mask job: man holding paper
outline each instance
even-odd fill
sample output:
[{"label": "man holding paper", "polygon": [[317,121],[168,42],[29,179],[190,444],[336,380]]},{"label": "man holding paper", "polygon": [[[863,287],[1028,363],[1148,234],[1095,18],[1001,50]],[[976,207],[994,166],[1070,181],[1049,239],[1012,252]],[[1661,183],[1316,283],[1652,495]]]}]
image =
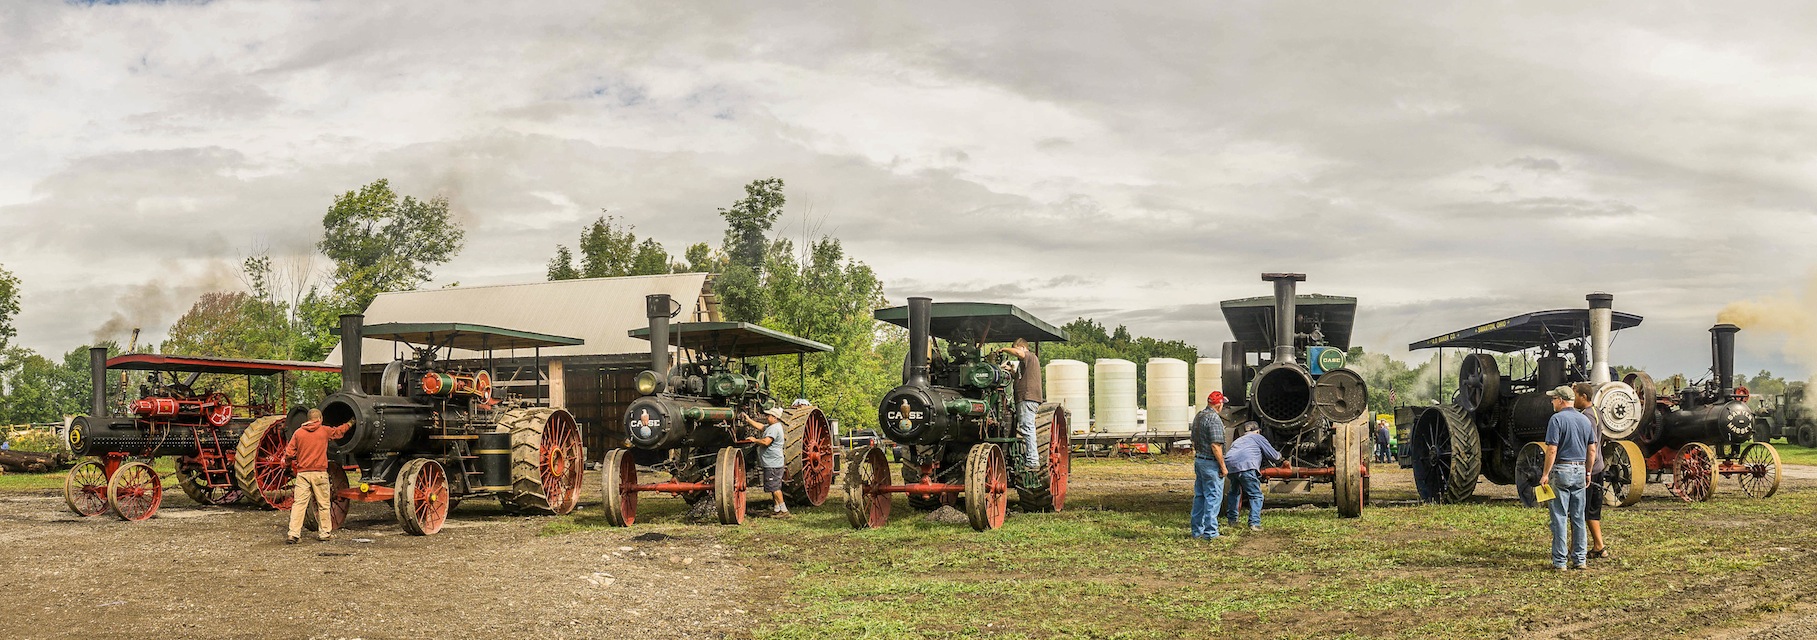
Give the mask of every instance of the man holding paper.
[{"label": "man holding paper", "polygon": [[1586,569],[1587,543],[1585,517],[1586,488],[1589,484],[1590,468],[1596,464],[1595,429],[1588,418],[1573,407],[1577,395],[1569,385],[1563,385],[1547,392],[1555,412],[1549,420],[1545,440],[1545,462],[1540,484],[1551,488],[1557,496],[1548,503],[1552,538],[1552,565],[1554,570],[1565,570],[1567,565],[1567,542],[1571,542],[1569,558],[1571,569]]}]

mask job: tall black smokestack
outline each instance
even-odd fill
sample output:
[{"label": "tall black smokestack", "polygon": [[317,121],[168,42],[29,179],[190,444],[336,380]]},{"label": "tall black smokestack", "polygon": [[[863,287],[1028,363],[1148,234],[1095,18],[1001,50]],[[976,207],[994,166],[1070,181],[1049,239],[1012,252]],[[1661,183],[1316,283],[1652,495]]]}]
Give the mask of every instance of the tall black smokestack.
[{"label": "tall black smokestack", "polygon": [[908,378],[904,383],[915,386],[927,386],[929,378],[929,352],[932,299],[925,297],[912,297],[907,300],[909,339],[908,361],[909,369]]},{"label": "tall black smokestack", "polygon": [[1294,347],[1296,328],[1296,306],[1297,300],[1296,283],[1306,279],[1305,274],[1291,273],[1263,273],[1262,279],[1274,283],[1276,339],[1272,354],[1272,360],[1276,363],[1295,363]]},{"label": "tall black smokestack", "polygon": [[360,378],[362,361],[363,331],[363,314],[342,314],[340,320],[342,393],[363,393]]},{"label": "tall black smokestack", "polygon": [[107,413],[106,364],[108,357],[108,349],[104,347],[92,347],[89,349],[91,386],[91,397],[90,416],[95,417],[104,417]]},{"label": "tall black smokestack", "polygon": [[656,373],[659,385],[666,385],[669,377],[669,366],[668,359],[669,353],[670,317],[673,307],[670,294],[659,294],[646,295],[646,313],[649,328],[651,348],[651,370]]},{"label": "tall black smokestack", "polygon": [[1710,329],[1712,338],[1713,368],[1724,399],[1733,397],[1735,391],[1734,372],[1734,336],[1739,330],[1738,326],[1731,324],[1717,324]]}]

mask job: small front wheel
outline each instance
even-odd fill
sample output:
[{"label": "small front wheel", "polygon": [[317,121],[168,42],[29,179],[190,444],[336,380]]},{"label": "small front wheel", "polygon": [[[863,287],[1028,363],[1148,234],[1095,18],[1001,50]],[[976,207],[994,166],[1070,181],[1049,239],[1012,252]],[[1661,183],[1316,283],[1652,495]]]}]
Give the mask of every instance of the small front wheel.
[{"label": "small front wheel", "polygon": [[406,532],[412,535],[433,535],[442,528],[449,508],[449,488],[442,464],[430,459],[418,458],[405,463],[400,473],[395,489],[393,504],[396,517]]}]

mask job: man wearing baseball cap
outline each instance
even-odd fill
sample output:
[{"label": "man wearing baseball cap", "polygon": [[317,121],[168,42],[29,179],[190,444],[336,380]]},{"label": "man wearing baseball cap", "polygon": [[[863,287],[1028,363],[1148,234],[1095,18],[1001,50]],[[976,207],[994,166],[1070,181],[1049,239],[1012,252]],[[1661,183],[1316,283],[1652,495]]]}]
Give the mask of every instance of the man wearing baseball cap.
[{"label": "man wearing baseball cap", "polygon": [[781,421],[784,411],[780,408],[771,408],[764,411],[765,423],[761,425],[747,416],[743,418],[751,427],[762,430],[758,437],[741,440],[740,442],[762,445],[759,457],[759,465],[762,470],[764,491],[771,493],[774,500],[771,516],[779,518],[792,517],[786,506],[782,489],[786,465],[785,441],[786,433]]},{"label": "man wearing baseball cap", "polygon": [[1208,395],[1206,407],[1195,416],[1190,433],[1195,456],[1194,467],[1195,472],[1194,501],[1190,512],[1189,533],[1193,538],[1210,540],[1219,537],[1217,518],[1221,505],[1223,478],[1226,474],[1223,447],[1226,441],[1225,428],[1219,413],[1225,404],[1225,397],[1220,391],[1213,391]]},{"label": "man wearing baseball cap", "polygon": [[[1571,569],[1586,569],[1587,543],[1585,518],[1586,492],[1590,477],[1590,470],[1596,463],[1595,428],[1584,414],[1577,411],[1573,405],[1578,396],[1569,385],[1562,385],[1547,392],[1555,412],[1548,422],[1544,447],[1546,452],[1540,485],[1550,484],[1557,496],[1548,503],[1552,538],[1552,565],[1554,570],[1565,570],[1569,559]],[[1567,557],[1567,542],[1571,544]]]}]

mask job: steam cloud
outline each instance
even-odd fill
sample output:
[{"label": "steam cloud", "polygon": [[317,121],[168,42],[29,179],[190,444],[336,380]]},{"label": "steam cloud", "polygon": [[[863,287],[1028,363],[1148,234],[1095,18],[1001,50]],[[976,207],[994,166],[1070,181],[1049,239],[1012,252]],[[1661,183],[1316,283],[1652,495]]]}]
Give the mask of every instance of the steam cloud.
[{"label": "steam cloud", "polygon": [[[1775,296],[1735,302],[1724,307],[1718,314],[1718,322],[1734,324],[1745,330],[1775,335],[1783,338],[1782,351],[1791,360],[1808,363],[1817,362],[1817,274],[1806,279],[1803,291],[1785,293]],[[1805,403],[1817,411],[1817,394],[1806,393]],[[1807,389],[1817,388],[1817,377],[1807,383]]]},{"label": "steam cloud", "polygon": [[[171,276],[129,289],[117,299],[115,312],[93,332],[92,337],[96,343],[108,340],[118,341],[124,348],[133,327],[139,328],[148,334],[160,334],[196,301],[204,293],[215,291],[236,291],[243,288],[236,278],[234,266],[224,260],[215,260],[206,264],[199,275],[191,276],[181,275]],[[166,264],[161,271],[170,272],[179,271],[174,264]]]}]

